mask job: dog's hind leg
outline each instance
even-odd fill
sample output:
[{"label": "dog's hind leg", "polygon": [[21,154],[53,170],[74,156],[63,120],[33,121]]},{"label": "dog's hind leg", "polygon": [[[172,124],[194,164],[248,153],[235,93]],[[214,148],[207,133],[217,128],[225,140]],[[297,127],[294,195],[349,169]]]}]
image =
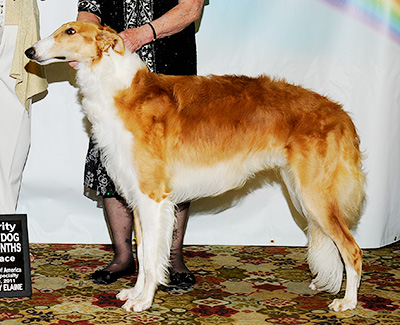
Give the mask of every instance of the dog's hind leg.
[{"label": "dog's hind leg", "polygon": [[169,259],[169,255],[175,218],[174,215],[174,206],[172,202],[166,199],[161,202],[157,202],[147,197],[142,196],[137,209],[139,215],[142,235],[138,248],[138,254],[139,270],[138,281],[134,288],[122,290],[117,297],[122,300],[127,300],[123,307],[127,312],[132,310],[136,312],[148,309],[152,304],[155,292],[159,284],[167,284],[167,274]]},{"label": "dog's hind leg", "polygon": [[316,276],[309,287],[315,290],[323,290],[335,294],[340,290],[342,281],[343,271],[342,259],[345,265],[347,282],[346,283],[345,297],[342,299],[336,299],[328,306],[335,311],[342,311],[355,308],[357,303],[357,292],[360,281],[362,264],[361,257],[361,251],[350,232],[349,228],[344,219],[342,213],[335,202],[332,203],[332,198],[322,192],[319,186],[313,191],[301,191],[301,202],[309,224],[308,228],[309,246],[307,258],[312,274]]},{"label": "dog's hind leg", "polygon": [[290,166],[286,170],[285,180],[292,189],[291,192],[297,196],[300,203],[302,212],[306,217],[309,223],[308,232],[309,241],[308,260],[312,273],[316,276],[310,287],[316,290],[325,290],[332,293],[337,293],[340,289],[342,281],[343,266],[342,261],[343,259],[347,279],[344,299],[336,299],[328,306],[335,311],[342,311],[355,308],[357,303],[357,292],[361,277],[362,259],[362,254],[349,229],[354,224],[358,217],[364,196],[364,178],[357,159],[342,159],[337,149],[331,154],[322,156],[312,149],[307,151],[303,147],[302,154],[296,154],[296,160],[292,160]]},{"label": "dog's hind leg", "polygon": [[341,214],[333,203],[332,207],[327,207],[326,211],[315,209],[310,207],[310,223],[308,232],[310,243],[308,254],[308,260],[312,273],[316,276],[310,287],[316,290],[325,290],[332,293],[336,293],[340,290],[342,279],[343,268],[341,258],[344,262],[346,273],[346,282],[345,297],[342,299],[336,299],[328,306],[335,311],[342,311],[355,308],[357,303],[357,293],[360,281],[362,264],[361,258],[362,254]]},{"label": "dog's hind leg", "polygon": [[293,204],[300,214],[302,214],[308,221],[307,233],[309,241],[308,254],[308,262],[311,272],[315,277],[310,285],[311,290],[326,291],[333,293],[337,293],[340,289],[343,276],[343,265],[337,248],[331,238],[321,231],[321,228],[315,224],[303,201],[303,197],[299,194],[297,178],[289,169],[285,168],[281,170],[282,176]]},{"label": "dog's hind leg", "polygon": [[311,272],[315,277],[310,284],[310,288],[314,290],[331,292],[336,294],[340,289],[343,276],[343,265],[337,248],[331,238],[321,231],[321,228],[314,223],[310,218],[309,214],[302,201],[302,197],[297,193],[293,175],[287,169],[283,169],[281,172],[283,180],[284,180],[291,198],[293,204],[299,213],[303,215],[308,220],[307,235],[309,240],[308,255],[308,262]]},{"label": "dog's hind leg", "polygon": [[311,270],[316,276],[315,280],[311,283],[311,288],[336,293],[340,290],[342,279],[342,266],[341,257],[345,266],[347,283],[346,284],[345,297],[342,299],[336,299],[328,306],[335,311],[342,311],[355,308],[357,303],[357,292],[361,277],[362,259],[362,255],[361,250],[351,234],[343,213],[339,207],[339,203],[332,198],[329,194],[322,193],[319,186],[312,191],[305,191],[302,196],[305,210],[307,210],[309,225],[308,233],[310,240],[310,245],[308,255],[308,260]]}]

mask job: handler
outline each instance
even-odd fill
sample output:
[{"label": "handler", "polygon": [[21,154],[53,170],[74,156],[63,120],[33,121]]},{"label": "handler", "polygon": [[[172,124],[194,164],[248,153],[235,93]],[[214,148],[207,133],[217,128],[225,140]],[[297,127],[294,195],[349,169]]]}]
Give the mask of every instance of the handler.
[{"label": "handler", "polygon": [[[177,75],[195,75],[197,71],[197,65],[194,21],[199,18],[203,7],[203,0],[79,0],[78,5],[78,20],[104,24],[109,26],[119,32],[129,50],[136,51],[152,72]],[[136,271],[134,259],[132,253],[132,227],[133,217],[122,197],[116,192],[115,187],[101,162],[100,154],[91,140],[86,160],[85,177],[85,185],[103,198],[105,213],[112,234],[114,247],[114,259],[108,266],[95,272],[92,276],[94,282],[98,284],[110,284],[125,275],[130,275]],[[172,244],[170,260],[170,287],[185,289],[193,285],[196,280],[194,275],[185,265],[182,252],[183,239],[186,225],[189,202],[178,205],[176,212],[176,225]]]},{"label": "handler", "polygon": [[15,214],[18,197],[23,171],[30,145],[31,135],[31,129],[30,110],[32,102],[32,97],[47,90],[47,83],[42,68],[35,63],[28,60],[24,54],[24,50],[39,40],[39,13],[36,0],[0,0],[0,96],[1,100],[0,107],[0,214]]}]

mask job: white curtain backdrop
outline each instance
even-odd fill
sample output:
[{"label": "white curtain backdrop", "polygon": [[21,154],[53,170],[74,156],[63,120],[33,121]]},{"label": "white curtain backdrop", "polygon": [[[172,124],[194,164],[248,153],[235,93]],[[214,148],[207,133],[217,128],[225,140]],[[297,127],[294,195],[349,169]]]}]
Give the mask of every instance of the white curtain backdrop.
[{"label": "white curtain backdrop", "polygon": [[[376,248],[398,240],[400,233],[400,46],[400,24],[391,13],[393,1],[382,1],[381,7],[362,8],[359,1],[321,0],[211,0],[205,8],[197,38],[199,74],[243,74],[255,76],[263,73],[283,78],[326,95],[342,104],[351,114],[360,134],[365,158],[364,164],[367,175],[367,205],[354,236],[362,248]],[[54,64],[46,68],[50,84],[47,96],[32,106],[32,145],[23,180],[18,212],[28,214],[30,242],[54,243],[109,243],[110,239],[102,211],[95,202],[85,197],[82,184],[89,126],[81,111],[74,78],[74,71],[64,64]],[[307,243],[304,220],[295,211],[276,173],[265,173],[237,191],[232,191],[217,198],[203,199],[192,203],[185,244],[276,245],[301,246]],[[41,36],[45,37],[65,22],[76,18],[76,1],[38,1],[41,14]]]}]

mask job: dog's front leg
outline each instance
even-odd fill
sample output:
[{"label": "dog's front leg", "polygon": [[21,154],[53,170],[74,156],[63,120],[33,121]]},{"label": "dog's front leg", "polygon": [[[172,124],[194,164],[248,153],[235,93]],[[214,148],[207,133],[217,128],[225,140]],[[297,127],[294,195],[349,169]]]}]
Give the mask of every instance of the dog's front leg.
[{"label": "dog's front leg", "polygon": [[137,282],[134,288],[122,290],[117,296],[118,299],[127,300],[123,307],[125,310],[138,312],[150,308],[153,300],[156,289],[159,284],[166,284],[168,264],[174,224],[174,205],[167,198],[161,202],[157,202],[147,197],[143,197],[138,204],[138,212],[142,235],[138,243],[138,251],[139,273]]},{"label": "dog's front leg", "polygon": [[[143,291],[144,285],[144,271],[143,267],[144,263],[139,263],[138,275],[136,283],[133,289],[123,289],[117,296],[117,298],[124,301],[129,299],[136,299],[141,297]],[[133,210],[134,222],[135,236],[137,248],[137,257],[138,261],[144,261],[143,256],[142,233],[142,228],[140,220],[138,210]]]}]

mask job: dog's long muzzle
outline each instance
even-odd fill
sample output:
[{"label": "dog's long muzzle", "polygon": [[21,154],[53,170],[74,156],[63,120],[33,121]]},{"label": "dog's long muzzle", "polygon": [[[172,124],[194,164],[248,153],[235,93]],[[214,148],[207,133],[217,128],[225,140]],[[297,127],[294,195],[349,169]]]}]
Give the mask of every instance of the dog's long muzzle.
[{"label": "dog's long muzzle", "polygon": [[[25,51],[25,55],[31,60],[33,60],[40,64],[47,64],[43,62],[49,62],[49,59],[44,59],[39,55],[37,53],[34,47],[30,47]],[[53,59],[61,61],[65,61],[67,57],[63,56],[57,56],[52,58]]]}]

